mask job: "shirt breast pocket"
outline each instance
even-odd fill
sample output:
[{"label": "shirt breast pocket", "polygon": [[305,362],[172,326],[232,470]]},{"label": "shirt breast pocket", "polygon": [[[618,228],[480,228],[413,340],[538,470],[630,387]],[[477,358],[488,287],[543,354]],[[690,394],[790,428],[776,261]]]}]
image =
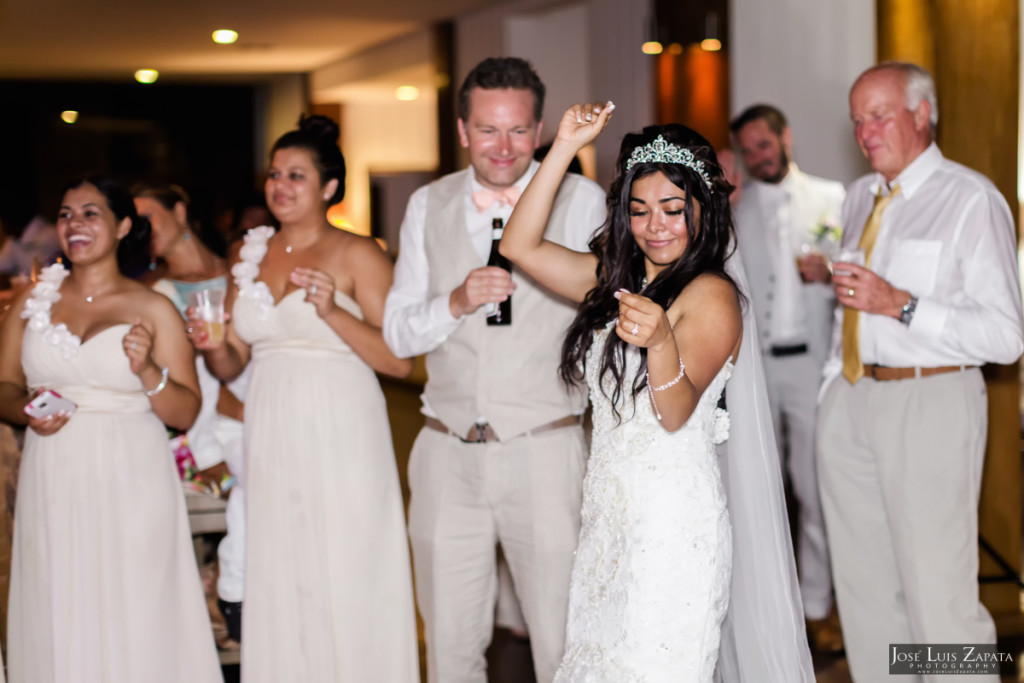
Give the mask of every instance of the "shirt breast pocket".
[{"label": "shirt breast pocket", "polygon": [[897,241],[888,270],[888,281],[896,288],[905,290],[916,296],[926,296],[932,293],[936,284],[943,242],[934,240],[905,239]]}]

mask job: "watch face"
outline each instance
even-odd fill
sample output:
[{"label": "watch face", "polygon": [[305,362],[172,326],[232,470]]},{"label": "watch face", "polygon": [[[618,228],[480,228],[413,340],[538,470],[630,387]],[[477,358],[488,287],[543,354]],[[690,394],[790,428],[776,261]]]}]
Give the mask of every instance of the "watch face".
[{"label": "watch face", "polygon": [[904,324],[909,325],[913,317],[918,301],[917,297],[911,296],[900,312],[899,321]]}]

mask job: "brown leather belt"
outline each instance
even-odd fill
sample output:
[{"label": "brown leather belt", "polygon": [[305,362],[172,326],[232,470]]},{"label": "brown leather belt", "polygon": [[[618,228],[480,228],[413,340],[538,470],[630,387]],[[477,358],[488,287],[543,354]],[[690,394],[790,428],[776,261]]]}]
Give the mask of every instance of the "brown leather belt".
[{"label": "brown leather belt", "polygon": [[978,366],[965,365],[932,367],[890,367],[871,364],[864,364],[864,375],[878,381],[889,381],[923,377],[972,369]]},{"label": "brown leather belt", "polygon": [[[456,434],[436,418],[426,416],[424,427],[455,437],[466,443],[483,443],[500,441],[489,424],[478,424],[471,427],[466,437]],[[582,417],[570,415],[532,429],[519,436],[534,435],[554,430],[581,424]]]}]

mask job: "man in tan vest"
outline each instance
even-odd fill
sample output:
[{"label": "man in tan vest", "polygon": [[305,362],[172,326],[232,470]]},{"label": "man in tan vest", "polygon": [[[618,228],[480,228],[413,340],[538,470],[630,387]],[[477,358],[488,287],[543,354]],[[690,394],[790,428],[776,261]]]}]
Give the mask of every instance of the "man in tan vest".
[{"label": "man in tan vest", "polygon": [[[582,391],[568,391],[556,376],[563,337],[576,309],[522,275],[487,266],[494,217],[504,221],[539,165],[531,159],[539,140],[545,88],[528,63],[516,57],[484,60],[472,70],[458,91],[459,139],[469,153],[470,168],[442,178],[418,190],[410,200],[400,234],[400,254],[384,314],[384,340],[399,358],[427,354],[428,381],[422,398],[426,424],[416,440],[409,463],[410,527],[418,604],[426,626],[428,669],[430,683],[478,683],[486,680],[485,651],[491,639],[496,589],[496,545],[502,545],[530,634],[537,681],[550,683],[562,656],[570,574],[578,535],[585,450],[580,418],[586,403]],[[569,173],[561,186],[545,236],[581,251],[605,217],[603,190],[589,180]],[[487,326],[487,307],[512,296],[512,325]]]},{"label": "man in tan vest", "polygon": [[[819,477],[838,605],[852,676],[856,682],[889,680],[890,665],[900,658],[891,645],[995,644],[993,620],[978,599],[977,509],[986,439],[987,404],[980,364],[1014,362],[1024,350],[1024,332],[1013,219],[1003,196],[985,176],[945,158],[933,141],[938,114],[934,82],[928,72],[913,64],[885,63],[863,72],[850,91],[850,109],[855,137],[875,172],[851,184],[843,210],[844,248],[861,250],[859,266],[850,257],[834,263],[833,283],[839,304],[818,422]],[[946,681],[949,667],[939,670],[914,670],[912,680]],[[999,681],[997,672],[969,677],[970,681]]]}]

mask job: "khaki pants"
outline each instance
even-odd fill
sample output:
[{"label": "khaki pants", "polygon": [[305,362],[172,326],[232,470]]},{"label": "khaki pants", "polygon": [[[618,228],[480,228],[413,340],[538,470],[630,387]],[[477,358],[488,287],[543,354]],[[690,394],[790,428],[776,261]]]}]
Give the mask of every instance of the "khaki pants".
[{"label": "khaki pants", "polygon": [[[780,357],[765,356],[765,372],[776,440],[781,455],[785,453],[784,444],[788,445],[788,457],[784,465],[797,505],[796,545],[801,597],[806,618],[814,620],[824,619],[829,615],[832,605],[832,583],[828,545],[820,500],[814,438],[822,364],[809,353]],[[783,440],[783,424],[787,426],[788,443]]]},{"label": "khaki pants", "polygon": [[[930,644],[995,643],[994,622],[979,600],[978,585],[977,509],[987,426],[986,390],[979,369],[920,378],[881,382],[865,378],[852,386],[840,376],[828,387],[820,408],[818,436],[819,475],[839,610],[852,677],[859,683],[888,680],[888,645],[895,643]],[[900,682],[925,680],[944,683],[960,678],[977,683],[998,683],[998,676],[899,676]]]},{"label": "khaki pants", "polygon": [[425,428],[416,439],[409,462],[410,502],[409,519],[418,605],[426,627],[428,678],[431,683],[481,683],[486,681],[485,651],[492,635],[497,581],[495,546],[500,542],[519,596],[529,633],[538,683],[550,683],[563,654],[569,582],[579,530],[582,487],[586,456],[582,428],[570,427],[500,443],[466,444],[451,436]]}]

